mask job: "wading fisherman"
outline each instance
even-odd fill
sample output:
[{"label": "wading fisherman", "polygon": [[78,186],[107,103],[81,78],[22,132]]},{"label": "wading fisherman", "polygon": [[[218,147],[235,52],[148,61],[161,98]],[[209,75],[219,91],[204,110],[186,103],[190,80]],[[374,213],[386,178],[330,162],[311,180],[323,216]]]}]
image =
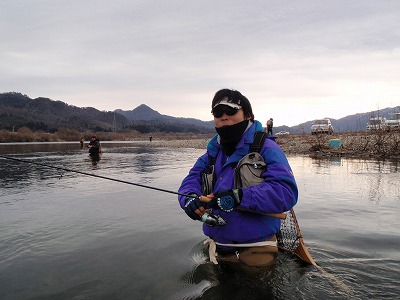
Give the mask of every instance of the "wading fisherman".
[{"label": "wading fisherman", "polygon": [[[226,89],[222,89],[215,94],[211,107],[217,134],[208,143],[207,152],[199,158],[182,182],[179,192],[188,195],[202,196],[197,198],[179,196],[179,203],[189,217],[194,220],[200,220],[206,210],[211,210],[212,214],[222,217],[227,223],[222,226],[213,226],[203,225],[203,232],[208,238],[210,258],[215,264],[218,260],[244,264],[253,267],[267,266],[272,264],[278,250],[276,239],[276,234],[280,228],[280,219],[264,215],[272,213],[281,213],[289,210],[297,203],[298,191],[294,176],[285,155],[279,146],[271,139],[265,139],[259,150],[266,167],[261,174],[259,183],[238,189],[239,184],[235,182],[235,169],[239,161],[249,153],[250,146],[254,143],[255,133],[263,130],[262,124],[255,120],[249,100],[238,91]],[[204,178],[212,178],[212,182],[208,181],[206,185],[212,186],[207,190]]]},{"label": "wading fisherman", "polygon": [[101,145],[99,139],[94,135],[93,135],[88,145],[87,146],[89,149],[89,155],[92,156],[99,156],[99,155],[101,152]]},{"label": "wading fisherman", "polygon": [[84,145],[84,137],[81,137],[80,142],[80,149],[83,149]]}]

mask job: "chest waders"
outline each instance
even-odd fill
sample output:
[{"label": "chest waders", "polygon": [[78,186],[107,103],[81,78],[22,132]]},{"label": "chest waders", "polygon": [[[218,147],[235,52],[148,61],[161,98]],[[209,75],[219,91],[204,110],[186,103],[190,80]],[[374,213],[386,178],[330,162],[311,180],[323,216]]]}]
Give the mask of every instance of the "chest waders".
[{"label": "chest waders", "polygon": [[[262,175],[267,169],[265,161],[260,153],[268,134],[264,132],[256,132],[254,140],[249,149],[249,153],[244,156],[236,165],[234,172],[234,189],[245,188],[257,185],[265,181]],[[258,267],[267,266],[273,263],[278,249],[275,235],[270,240],[262,242],[242,245],[234,244],[221,244],[219,245],[239,248],[233,253],[225,254],[219,253],[218,257],[223,261],[236,263],[240,262],[249,267]],[[209,156],[210,168],[201,174],[202,189],[203,195],[208,195],[212,193],[216,179],[215,168],[215,164],[216,158]],[[211,260],[215,263],[217,263],[215,251],[218,243],[208,238],[205,243],[209,243],[209,250],[213,248],[213,251],[209,251]]]}]

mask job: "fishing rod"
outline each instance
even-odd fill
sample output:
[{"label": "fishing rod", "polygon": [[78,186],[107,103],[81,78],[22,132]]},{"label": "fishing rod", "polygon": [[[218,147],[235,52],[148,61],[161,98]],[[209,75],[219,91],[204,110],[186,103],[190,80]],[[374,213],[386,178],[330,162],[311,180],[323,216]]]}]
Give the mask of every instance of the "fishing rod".
[{"label": "fishing rod", "polygon": [[[12,157],[0,155],[0,158],[36,165],[52,169],[56,169],[68,172],[71,172],[94,177],[137,186],[154,190],[201,200],[199,196],[191,195],[186,194],[164,189],[117,179],[85,172],[80,171],[67,168],[54,166]],[[283,249],[297,255],[301,259],[306,262],[317,267],[319,271],[334,282],[346,292],[351,293],[352,291],[350,288],[334,276],[325,271],[322,267],[318,266],[311,256],[303,240],[297,220],[294,214],[293,208],[290,212],[291,212],[295,227],[297,231],[297,239],[294,241],[300,240],[299,246],[295,250]],[[213,214],[212,212],[207,210],[201,217],[200,221],[211,227],[216,226],[222,226],[226,225],[226,221],[221,216]],[[283,220],[286,219],[286,214],[282,213],[273,213],[269,214],[261,214],[268,216],[275,217]],[[256,212],[247,211],[247,212],[256,213]]]},{"label": "fishing rod", "polygon": [[[191,198],[200,199],[200,197],[195,195],[190,195],[169,190],[159,188],[151,186],[140,184],[118,179],[113,178],[80,171],[72,169],[50,165],[46,164],[13,157],[2,155],[0,155],[0,158],[36,165],[52,169],[54,169],[95,177],[136,186],[168,193],[187,197]],[[207,210],[201,217],[200,221],[210,226],[222,226],[226,225],[226,222],[221,216],[213,214],[212,212]],[[307,254],[305,260],[301,255],[297,254],[303,260],[313,265],[317,266],[315,262],[311,257],[302,239],[299,227],[296,219],[294,219],[296,227],[298,231],[298,235],[301,240],[301,252]],[[282,213],[282,214],[276,213],[278,214],[262,214],[265,215],[270,216],[282,219],[286,219],[286,214]],[[294,212],[292,209],[291,211],[294,217]]]},{"label": "fishing rod", "polygon": [[[200,200],[200,197],[196,195],[192,195],[186,194],[164,189],[132,182],[94,174],[67,168],[54,166],[42,163],[30,161],[23,159],[16,158],[3,155],[0,155],[0,158],[36,165],[49,168],[54,169],[90,176],[127,184],[141,187],[168,193]],[[226,221],[221,217],[212,213],[211,211],[207,211],[201,216],[201,221],[210,226],[222,226],[226,224]]]},{"label": "fishing rod", "polygon": [[[54,166],[46,164],[17,158],[3,155],[0,155],[0,158],[36,165],[53,169],[56,169],[68,172],[71,172],[93,177],[100,178],[117,182],[141,187],[168,193],[186,197],[191,198],[198,199],[203,202],[199,196],[186,194],[164,189],[132,182],[127,181],[113,178],[80,171],[72,169],[61,167]],[[211,226],[216,226],[214,225],[222,226],[226,224],[226,221],[221,217],[212,213],[211,211],[207,211],[207,212],[203,214],[201,221]],[[266,213],[262,215],[274,217],[281,219],[286,219],[286,213]],[[246,212],[252,212],[251,210]]]}]

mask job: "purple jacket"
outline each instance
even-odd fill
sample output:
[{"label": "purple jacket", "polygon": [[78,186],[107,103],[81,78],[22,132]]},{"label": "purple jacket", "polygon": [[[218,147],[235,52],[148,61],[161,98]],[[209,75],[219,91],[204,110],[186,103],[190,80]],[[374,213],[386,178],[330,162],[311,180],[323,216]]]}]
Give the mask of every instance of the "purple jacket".
[{"label": "purple jacket", "polygon": [[[237,243],[252,243],[266,240],[278,232],[280,225],[280,219],[263,215],[267,213],[281,213],[289,210],[297,203],[298,189],[291,169],[285,155],[279,146],[272,139],[266,139],[260,153],[263,157],[267,165],[267,169],[263,174],[264,182],[258,185],[242,189],[243,196],[239,207],[245,211],[234,210],[228,213],[214,208],[213,213],[219,215],[227,221],[227,225],[211,227],[203,224],[203,233],[217,242],[226,244]],[[221,146],[218,142],[218,134],[211,139],[207,147],[207,152],[200,157],[184,179],[179,190],[180,193],[201,195],[201,172],[209,167],[209,156],[216,157],[215,166],[216,182],[213,190],[214,194],[234,188],[234,172],[237,162],[249,152],[249,148],[254,140],[255,131],[262,131],[262,124],[256,120],[252,125],[247,129],[233,154],[228,158],[221,150]],[[184,208],[186,197],[179,196],[180,207]]]}]

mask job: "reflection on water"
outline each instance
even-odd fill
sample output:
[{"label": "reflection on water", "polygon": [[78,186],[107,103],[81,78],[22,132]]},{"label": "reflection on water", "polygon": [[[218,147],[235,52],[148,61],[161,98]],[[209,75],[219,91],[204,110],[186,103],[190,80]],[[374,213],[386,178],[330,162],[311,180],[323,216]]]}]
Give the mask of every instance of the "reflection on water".
[{"label": "reflection on water", "polygon": [[[298,183],[300,199],[295,208],[306,244],[315,260],[325,271],[352,289],[350,294],[313,267],[305,265],[286,253],[279,253],[276,265],[260,273],[249,273],[229,265],[214,265],[209,263],[200,224],[189,219],[178,206],[176,195],[70,172],[7,160],[0,158],[0,283],[0,299],[261,299],[395,299],[399,294],[400,232],[400,185],[397,162],[360,160],[337,158],[317,160],[302,156],[290,156],[289,160]],[[68,144],[0,145],[0,153],[40,163],[151,186],[176,192],[181,181],[202,151],[193,149],[148,148],[126,143],[103,144],[103,154],[95,163],[85,149],[81,150],[78,142]]]}]

